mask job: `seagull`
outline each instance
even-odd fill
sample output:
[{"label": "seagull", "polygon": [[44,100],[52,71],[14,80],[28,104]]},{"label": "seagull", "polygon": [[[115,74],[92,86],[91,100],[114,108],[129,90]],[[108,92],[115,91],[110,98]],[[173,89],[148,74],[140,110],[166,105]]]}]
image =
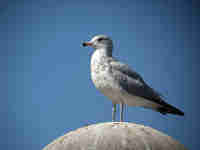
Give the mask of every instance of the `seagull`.
[{"label": "seagull", "polygon": [[112,121],[115,121],[116,113],[116,105],[119,104],[120,106],[120,121],[123,122],[124,105],[133,106],[137,106],[154,110],[164,115],[168,113],[183,116],[184,114],[183,112],[171,105],[165,102],[162,96],[147,84],[139,74],[135,71],[131,69],[128,65],[121,62],[116,59],[112,56],[113,48],[113,43],[110,37],[105,35],[95,35],[89,42],[85,42],[82,44],[84,47],[89,46],[93,48],[94,52],[92,53],[90,65],[91,73],[91,78],[96,88],[107,97],[112,101]]}]

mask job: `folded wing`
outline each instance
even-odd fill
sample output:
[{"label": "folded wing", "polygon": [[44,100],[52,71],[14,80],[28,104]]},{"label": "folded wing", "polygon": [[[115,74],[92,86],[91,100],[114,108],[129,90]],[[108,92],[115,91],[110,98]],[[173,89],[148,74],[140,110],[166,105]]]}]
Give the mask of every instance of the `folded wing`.
[{"label": "folded wing", "polygon": [[168,104],[162,99],[161,95],[152,88],[145,83],[145,82],[139,74],[131,69],[130,68],[129,66],[120,62],[116,60],[112,59],[110,62],[111,70],[114,76],[119,83],[122,88],[130,94],[136,96],[138,96],[155,103],[158,104],[159,104],[157,110],[158,111],[163,114],[170,113],[176,114],[179,115],[183,115],[184,113],[169,104]]}]

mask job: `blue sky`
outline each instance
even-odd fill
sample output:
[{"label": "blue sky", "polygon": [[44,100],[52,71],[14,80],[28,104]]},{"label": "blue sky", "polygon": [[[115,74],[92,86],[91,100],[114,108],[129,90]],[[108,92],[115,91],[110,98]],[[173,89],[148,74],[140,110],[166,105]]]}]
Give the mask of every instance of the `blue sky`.
[{"label": "blue sky", "polygon": [[1,45],[0,56],[0,115],[1,119],[0,130],[0,145],[1,149],[14,149],[18,150],[33,149],[41,149],[47,144],[56,138],[70,131],[88,124],[111,121],[111,102],[94,88],[90,78],[90,57],[92,52],[92,48],[82,48],[81,43],[88,40],[93,36],[97,34],[105,34],[110,36],[114,41],[114,56],[129,65],[142,75],[145,81],[158,91],[163,94],[167,102],[176,106],[185,112],[185,117],[174,116],[172,115],[165,116],[147,109],[131,107],[126,108],[126,115],[125,120],[127,121],[150,126],[173,137],[192,150],[199,146],[199,115],[200,111],[198,107],[200,103],[198,99],[199,67],[199,34],[200,14],[198,8],[199,4],[188,0],[162,1],[134,0],[130,2],[126,1],[91,1],[35,0],[17,1],[9,0],[0,4],[0,41]]}]

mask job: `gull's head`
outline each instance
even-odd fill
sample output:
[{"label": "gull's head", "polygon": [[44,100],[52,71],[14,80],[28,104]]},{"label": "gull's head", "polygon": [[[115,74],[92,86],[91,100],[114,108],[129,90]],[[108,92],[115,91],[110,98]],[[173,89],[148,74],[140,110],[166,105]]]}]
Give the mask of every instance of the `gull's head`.
[{"label": "gull's head", "polygon": [[98,36],[94,36],[89,42],[84,42],[83,44],[84,48],[86,46],[90,46],[94,48],[95,49],[108,49],[112,50],[113,45],[112,42],[111,38],[107,37],[109,36],[103,35],[96,35]]}]

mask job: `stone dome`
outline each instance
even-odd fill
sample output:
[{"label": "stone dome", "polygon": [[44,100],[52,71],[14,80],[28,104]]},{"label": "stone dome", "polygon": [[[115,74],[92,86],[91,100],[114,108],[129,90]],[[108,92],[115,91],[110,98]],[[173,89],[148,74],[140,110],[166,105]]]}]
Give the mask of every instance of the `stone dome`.
[{"label": "stone dome", "polygon": [[72,131],[57,139],[45,147],[43,150],[186,150],[182,144],[170,137],[156,130],[149,127],[145,127],[145,126],[132,123],[122,122],[110,122],[106,123],[101,123],[88,126]]}]

